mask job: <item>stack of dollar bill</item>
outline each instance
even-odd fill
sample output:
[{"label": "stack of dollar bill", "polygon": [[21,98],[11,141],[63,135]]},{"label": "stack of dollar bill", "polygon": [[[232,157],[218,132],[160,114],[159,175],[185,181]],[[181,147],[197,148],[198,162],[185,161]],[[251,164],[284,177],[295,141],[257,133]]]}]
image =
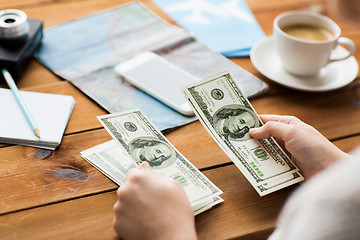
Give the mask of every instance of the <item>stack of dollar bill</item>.
[{"label": "stack of dollar bill", "polygon": [[223,192],[217,187],[189,161],[183,156],[175,148],[149,120],[139,109],[120,113],[101,116],[97,117],[113,138],[114,139],[110,141],[81,152],[82,157],[115,182],[120,186],[124,184],[126,179],[126,173],[132,168],[136,167],[146,160],[154,171],[173,179],[181,183],[193,209],[195,215],[200,213],[223,201],[219,196]]},{"label": "stack of dollar bill", "polygon": [[203,125],[216,142],[229,157],[261,196],[265,195],[293,184],[303,181],[303,176],[299,173],[299,169],[295,166],[273,138],[261,140],[253,139],[248,133],[250,128],[262,126],[263,124],[248,100],[242,93],[240,89],[232,78],[229,73],[221,73],[196,83],[183,89],[189,103]]}]

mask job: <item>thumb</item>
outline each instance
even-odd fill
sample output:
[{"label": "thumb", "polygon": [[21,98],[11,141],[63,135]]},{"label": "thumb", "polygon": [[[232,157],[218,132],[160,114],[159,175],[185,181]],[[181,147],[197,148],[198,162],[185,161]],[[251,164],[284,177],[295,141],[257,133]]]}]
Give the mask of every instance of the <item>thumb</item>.
[{"label": "thumb", "polygon": [[142,162],[139,167],[139,169],[144,170],[151,170],[151,168],[148,162],[144,161],[146,162]]},{"label": "thumb", "polygon": [[254,128],[250,129],[249,133],[253,138],[258,139],[265,139],[270,137],[274,137],[280,140],[285,141],[286,141],[288,137],[290,132],[294,126],[290,124],[279,122],[269,121],[264,125],[258,128]]}]

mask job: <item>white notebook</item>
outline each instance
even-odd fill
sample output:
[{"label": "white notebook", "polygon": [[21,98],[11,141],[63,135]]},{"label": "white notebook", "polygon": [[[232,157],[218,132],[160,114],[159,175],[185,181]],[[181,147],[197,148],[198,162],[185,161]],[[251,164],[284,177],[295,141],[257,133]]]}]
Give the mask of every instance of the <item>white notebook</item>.
[{"label": "white notebook", "polygon": [[71,115],[75,102],[74,98],[71,96],[52,94],[39,93],[35,92],[20,91],[20,94],[39,129],[41,138],[36,137],[14,97],[12,93],[9,89],[0,88],[0,143],[17,144],[54,150],[60,143],[62,139],[64,131]]}]

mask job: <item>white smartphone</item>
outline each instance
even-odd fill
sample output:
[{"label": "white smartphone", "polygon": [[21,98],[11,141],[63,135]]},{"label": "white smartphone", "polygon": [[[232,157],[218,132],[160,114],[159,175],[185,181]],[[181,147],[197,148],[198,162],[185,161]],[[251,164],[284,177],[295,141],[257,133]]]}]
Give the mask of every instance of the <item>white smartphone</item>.
[{"label": "white smartphone", "polygon": [[184,115],[188,116],[192,116],[194,115],[193,111],[187,102],[182,91],[182,87],[199,80],[198,79],[169,62],[160,56],[152,52],[145,52],[138,55],[115,66],[115,72],[133,85],[161,101],[170,107]]}]

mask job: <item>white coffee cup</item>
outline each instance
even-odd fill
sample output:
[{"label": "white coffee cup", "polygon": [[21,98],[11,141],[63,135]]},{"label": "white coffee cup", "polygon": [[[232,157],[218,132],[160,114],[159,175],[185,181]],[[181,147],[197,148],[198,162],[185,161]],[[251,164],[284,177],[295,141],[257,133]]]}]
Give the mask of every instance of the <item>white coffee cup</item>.
[{"label": "white coffee cup", "polygon": [[[313,12],[297,11],[295,12],[287,12],[279,15],[275,18],[273,28],[273,33],[276,47],[284,69],[292,74],[305,77],[319,74],[320,70],[328,64],[337,61],[342,61],[352,56],[355,50],[355,46],[352,40],[344,37],[340,37],[341,33],[340,27],[328,17]],[[305,40],[296,35],[291,36],[283,30],[291,27],[297,26],[309,26],[317,28],[315,29],[328,30],[331,34],[324,40]],[[339,58],[334,58],[332,55],[333,50],[340,44],[347,46],[349,50],[348,54]]]}]

